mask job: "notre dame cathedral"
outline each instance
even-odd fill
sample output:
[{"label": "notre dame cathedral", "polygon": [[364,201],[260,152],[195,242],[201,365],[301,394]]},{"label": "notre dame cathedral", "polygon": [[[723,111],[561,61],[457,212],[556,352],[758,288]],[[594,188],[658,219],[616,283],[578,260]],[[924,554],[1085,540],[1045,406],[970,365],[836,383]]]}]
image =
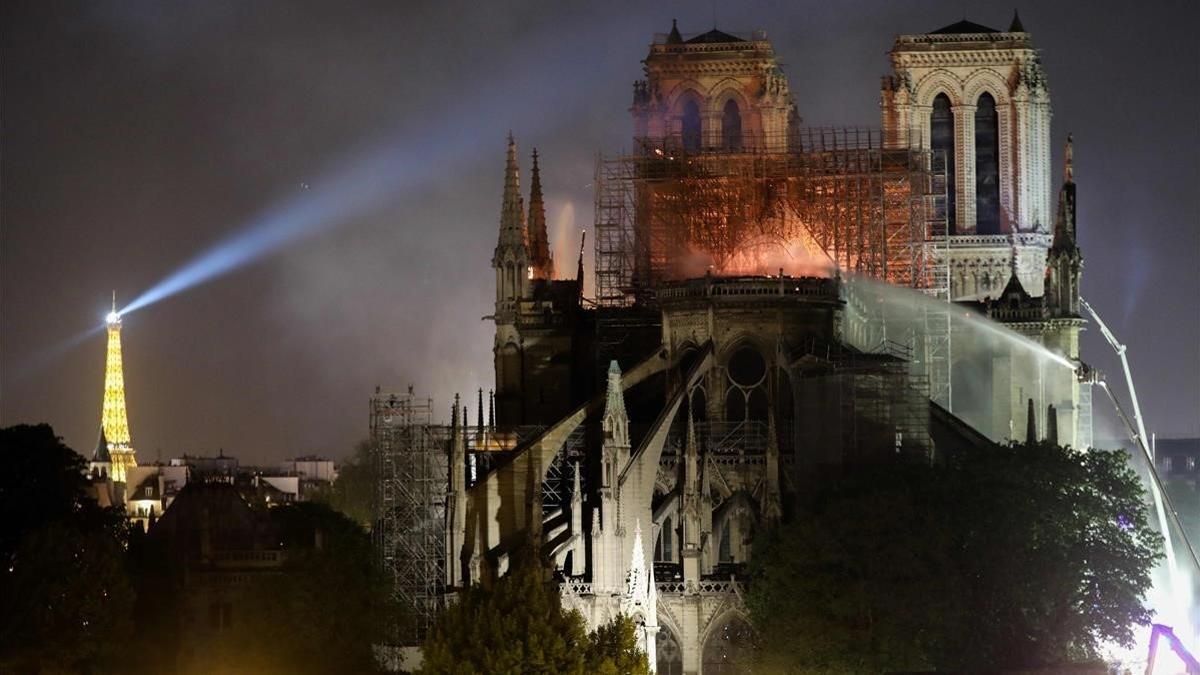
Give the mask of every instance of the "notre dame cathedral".
[{"label": "notre dame cathedral", "polygon": [[[1050,92],[1031,36],[1015,18],[1004,32],[966,21],[926,33],[897,36],[890,53],[891,73],[881,80],[881,129],[808,129],[766,33],[684,35],[675,27],[652,42],[631,102],[634,151],[597,164],[594,292],[584,296],[584,260],[565,265],[550,254],[537,153],[533,153],[528,202],[522,195],[517,144],[510,136],[495,254],[495,392],[479,397],[476,420],[456,401],[452,424],[440,427],[431,446],[445,480],[425,502],[436,504],[437,528],[398,521],[381,539],[398,560],[421,548],[404,543],[415,537],[436,537],[429,578],[406,573],[402,597],[429,608],[470,583],[488,584],[505,574],[517,549],[531,541],[554,564],[565,606],[579,610],[592,628],[622,612],[634,617],[652,666],[662,673],[735,673],[754,637],[741,600],[754,534],[790,516],[816,471],[895,453],[929,461],[956,445],[992,443],[1034,435],[1081,447],[1090,444],[1090,389],[1078,353],[1081,254],[1076,244],[1075,197],[1069,146],[1061,190],[1052,190]],[[401,467],[413,435],[386,434],[390,415],[373,417],[373,433]],[[987,335],[953,320],[963,314],[1006,326],[1029,340]],[[908,299],[892,307],[873,301],[885,286]],[[384,508],[405,509],[401,498],[384,496]]]}]

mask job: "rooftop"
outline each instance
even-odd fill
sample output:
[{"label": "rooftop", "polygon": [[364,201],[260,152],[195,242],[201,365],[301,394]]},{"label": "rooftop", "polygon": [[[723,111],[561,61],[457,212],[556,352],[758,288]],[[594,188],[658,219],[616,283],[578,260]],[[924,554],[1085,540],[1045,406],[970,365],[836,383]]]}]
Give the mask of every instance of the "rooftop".
[{"label": "rooftop", "polygon": [[929,34],[992,34],[999,33],[1002,31],[988,27],[964,19],[960,21],[930,32]]}]

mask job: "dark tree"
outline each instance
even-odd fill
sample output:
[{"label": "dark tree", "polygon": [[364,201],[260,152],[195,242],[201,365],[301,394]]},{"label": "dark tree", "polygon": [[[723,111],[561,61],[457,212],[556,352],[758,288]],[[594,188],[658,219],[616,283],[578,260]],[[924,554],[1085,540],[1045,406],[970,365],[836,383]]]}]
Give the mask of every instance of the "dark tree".
[{"label": "dark tree", "polygon": [[0,564],[0,672],[33,672],[62,670],[83,672],[107,669],[117,663],[130,636],[133,596],[123,548],[127,530],[121,510],[101,508],[89,495],[83,458],[64,445],[48,425],[21,425],[0,430],[0,507]]},{"label": "dark tree", "polygon": [[545,570],[534,555],[526,553],[519,564],[488,591],[476,585],[468,589],[444,611],[423,645],[424,664],[421,672],[426,674],[519,673],[648,673],[647,656],[637,649],[634,623],[626,618],[621,618],[588,635],[583,617],[576,612],[563,610],[557,589],[547,584]]},{"label": "dark tree", "polygon": [[925,466],[897,462],[886,466],[865,466],[843,478],[789,523],[759,537],[751,562],[751,585],[747,600],[759,637],[759,657],[771,672],[881,672],[889,670],[925,670],[933,667],[942,642],[954,633],[962,612],[960,601],[962,584],[953,560],[952,517],[943,510],[937,473]]},{"label": "dark tree", "polygon": [[888,670],[1021,668],[1092,659],[1101,640],[1131,641],[1133,626],[1151,618],[1142,602],[1161,548],[1161,538],[1148,527],[1144,492],[1122,453],[1076,451],[1044,443],[960,450],[939,467],[898,461],[850,470],[823,489],[792,522],[760,537],[751,566],[753,577],[748,603],[761,634],[765,664],[800,672],[859,672]]},{"label": "dark tree", "polygon": [[288,557],[280,573],[266,576],[247,587],[238,624],[218,657],[235,671],[318,673],[343,672],[369,673],[377,670],[371,647],[382,639],[389,609],[383,575],[376,564],[368,534],[353,521],[321,504],[303,503],[271,509],[270,513]]},{"label": "dark tree", "polygon": [[354,455],[339,466],[337,479],[314,495],[311,500],[328,504],[332,508],[344,514],[367,529],[373,527],[377,514],[375,502],[378,479],[378,471],[371,441],[365,440],[357,444]]}]

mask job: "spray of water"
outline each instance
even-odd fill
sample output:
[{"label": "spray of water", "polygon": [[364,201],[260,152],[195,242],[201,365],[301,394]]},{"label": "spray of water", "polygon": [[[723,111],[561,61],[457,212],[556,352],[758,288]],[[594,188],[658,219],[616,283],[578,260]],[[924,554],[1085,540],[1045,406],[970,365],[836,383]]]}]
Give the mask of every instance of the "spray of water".
[{"label": "spray of water", "polygon": [[858,275],[848,274],[848,279],[855,297],[869,305],[871,309],[886,317],[913,317],[929,312],[949,312],[951,327],[956,333],[993,338],[1016,348],[1028,355],[1054,367],[1060,367],[1075,371],[1080,367],[1076,362],[1036,341],[965,307],[950,305],[921,291],[879,281]]},{"label": "spray of water", "polygon": [[[1153,586],[1146,599],[1147,605],[1155,611],[1155,621],[1175,626],[1175,633],[1188,648],[1195,651],[1198,638],[1192,626],[1190,614],[1193,608],[1191,576],[1174,560],[1181,557],[1169,547],[1167,559],[1153,574]],[[973,343],[986,344],[989,338],[1016,348],[1050,368],[1064,368],[1077,372],[1079,364],[1033,340],[966,308],[950,306],[952,331],[958,335],[974,335]],[[946,304],[921,292],[860,277],[852,277],[850,283],[854,297],[868,306],[868,311],[874,311],[885,317],[917,316],[928,310],[946,311]],[[1106,657],[1113,661],[1129,664],[1144,663],[1147,653],[1149,628],[1139,632],[1139,638],[1130,650],[1112,644],[1105,646]],[[1148,491],[1153,498],[1159,530],[1167,535],[1165,545],[1172,548],[1171,524],[1158,486],[1148,477]],[[1099,384],[1109,396],[1127,425],[1132,425],[1104,382]],[[962,393],[955,391],[955,401]],[[982,396],[989,397],[991,392],[983,392]]]}]

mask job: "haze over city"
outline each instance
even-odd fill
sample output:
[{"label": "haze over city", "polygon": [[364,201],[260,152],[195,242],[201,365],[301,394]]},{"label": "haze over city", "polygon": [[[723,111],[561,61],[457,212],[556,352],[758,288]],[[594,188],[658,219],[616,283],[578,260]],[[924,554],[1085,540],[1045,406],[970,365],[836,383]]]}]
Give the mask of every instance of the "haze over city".
[{"label": "haze over city", "polygon": [[[71,447],[86,453],[97,441],[104,368],[104,339],[99,328],[114,290],[122,307],[215,246],[278,217],[303,222],[304,237],[265,243],[212,278],[125,315],[123,334],[130,427],[142,461],[221,449],[251,463],[314,451],[340,458],[367,434],[367,399],[376,385],[431,396],[443,417],[455,392],[493,387],[491,314],[494,278],[490,265],[500,214],[506,133],[516,134],[524,173],[534,146],[540,151],[551,243],[561,270],[572,269],[581,231],[592,226],[594,156],[629,148],[631,87],[653,34],[669,31],[673,17],[687,33],[712,28],[713,7],[689,3],[324,4],[245,3],[54,5],[12,2],[4,8],[0,243],[0,422],[50,421]],[[1195,4],[1102,2],[1083,12],[1068,2],[1020,7],[1021,18],[1041,49],[1053,100],[1054,186],[1061,180],[1061,147],[1068,131],[1074,133],[1080,245],[1086,257],[1083,292],[1128,347],[1147,423],[1160,437],[1200,435],[1200,226],[1200,141]],[[981,2],[930,2],[915,8],[889,3],[753,3],[715,10],[715,23],[724,30],[766,29],[781,59],[805,124],[879,126],[879,80],[894,33],[926,31],[962,18],[1003,28],[1012,10]],[[1092,327],[1083,334],[1082,358],[1113,376],[1120,372],[1111,350]],[[1106,408],[1097,405],[1097,439],[1123,435]],[[590,295],[591,242],[585,258]]]}]

